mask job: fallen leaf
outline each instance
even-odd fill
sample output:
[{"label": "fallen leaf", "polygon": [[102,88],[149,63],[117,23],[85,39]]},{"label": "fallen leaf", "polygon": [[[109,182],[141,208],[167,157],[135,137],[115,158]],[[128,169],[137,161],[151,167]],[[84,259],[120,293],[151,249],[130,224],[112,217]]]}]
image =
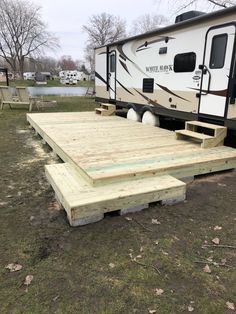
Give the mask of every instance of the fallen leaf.
[{"label": "fallen leaf", "polygon": [[227,308],[231,310],[235,310],[235,306],[234,303],[227,301],[226,304]]},{"label": "fallen leaf", "polygon": [[169,253],[162,250],[161,249],[162,254],[166,256],[170,255],[169,254]]},{"label": "fallen leaf", "polygon": [[162,295],[164,292],[164,290],[162,289],[155,289],[155,294],[158,296]]},{"label": "fallen leaf", "polygon": [[10,272],[14,272],[19,271],[23,268],[22,265],[13,263],[11,263],[6,266],[5,267],[5,268],[10,270]]},{"label": "fallen leaf", "polygon": [[211,270],[208,264],[207,263],[203,269],[204,272],[207,273],[211,273]]},{"label": "fallen leaf", "polygon": [[116,267],[115,266],[115,264],[113,263],[109,263],[109,267],[112,268]]},{"label": "fallen leaf", "polygon": [[222,227],[220,226],[215,226],[214,229],[216,231],[222,230]]},{"label": "fallen leaf", "polygon": [[53,299],[54,303],[59,297],[59,295],[58,295],[54,297]]},{"label": "fallen leaf", "polygon": [[212,238],[212,242],[217,245],[220,243],[220,239],[217,237],[213,239]]},{"label": "fallen leaf", "polygon": [[191,312],[195,311],[194,310],[194,307],[191,305],[188,306],[188,311]]},{"label": "fallen leaf", "polygon": [[214,261],[213,260],[213,257],[211,256],[206,259],[206,260],[210,262]]},{"label": "fallen leaf", "polygon": [[24,282],[24,285],[29,286],[31,283],[34,277],[32,276],[34,275],[27,275]]},{"label": "fallen leaf", "polygon": [[160,221],[159,221],[156,219],[152,219],[152,224],[160,225],[161,224]]},{"label": "fallen leaf", "polygon": [[132,221],[132,218],[128,217],[126,217],[124,218],[128,221]]},{"label": "fallen leaf", "polygon": [[138,256],[135,257],[139,259],[142,258],[142,255],[138,255]]},{"label": "fallen leaf", "polygon": [[151,309],[148,310],[150,314],[153,314],[157,312],[156,310],[149,310]]}]

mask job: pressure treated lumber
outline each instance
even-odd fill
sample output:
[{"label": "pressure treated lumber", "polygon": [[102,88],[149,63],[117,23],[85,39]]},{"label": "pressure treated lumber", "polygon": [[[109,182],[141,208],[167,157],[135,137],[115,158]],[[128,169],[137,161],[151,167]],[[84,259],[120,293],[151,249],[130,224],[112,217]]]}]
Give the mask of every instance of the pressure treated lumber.
[{"label": "pressure treated lumber", "polygon": [[87,183],[75,168],[67,162],[61,164],[46,165],[46,175],[55,192],[59,201],[66,210],[69,221],[72,226],[81,225],[102,219],[104,214],[108,212],[122,209],[124,208],[127,213],[129,208],[158,201],[162,201],[168,203],[168,201],[177,200],[184,201],[186,192],[186,184],[168,175],[132,181],[126,181],[98,187],[94,187]]},{"label": "pressure treated lumber", "polygon": [[81,113],[36,113],[27,115],[28,121],[52,148],[63,161],[74,165],[86,181],[95,186],[126,180],[133,180],[136,178],[142,178],[159,175],[168,174],[172,175],[180,179],[186,177],[217,171],[230,169],[236,167],[236,150],[229,147],[222,146],[205,149],[201,149],[200,144],[184,140],[176,140],[174,132],[156,127],[144,125],[140,123],[115,116],[102,117],[91,112]]},{"label": "pressure treated lumber", "polygon": [[98,114],[102,115],[103,116],[110,116],[114,114],[115,114],[116,110],[116,106],[111,104],[105,103],[101,103],[100,106],[101,107],[95,108],[95,113]]},{"label": "pressure treated lumber", "polygon": [[[224,140],[227,134],[227,128],[223,126],[197,121],[187,121],[185,124],[185,129],[175,131],[177,141],[178,140],[186,139],[190,138],[201,142],[201,148],[209,148],[218,146],[222,146],[224,142]],[[209,129],[213,131],[213,136],[208,135],[203,132],[204,129]],[[199,131],[200,128],[200,133]]]},{"label": "pressure treated lumber", "polygon": [[[177,179],[184,178],[206,173],[236,168],[236,150],[232,148],[223,146],[201,149],[198,143],[182,140],[176,140],[174,132],[156,127],[146,125],[115,116],[109,116],[103,117],[92,112],[86,113],[67,113],[27,114],[27,119],[33,128],[65,163],[46,166],[46,175],[56,194],[57,198],[66,210],[70,224],[74,226],[95,222],[102,219],[105,213],[119,209],[121,214],[139,210],[154,201],[160,201],[164,204],[171,204],[185,199],[185,185]],[[221,128],[215,127],[214,132],[223,133]],[[202,125],[193,125],[189,128],[202,127]],[[207,139],[208,135],[199,135]]]}]

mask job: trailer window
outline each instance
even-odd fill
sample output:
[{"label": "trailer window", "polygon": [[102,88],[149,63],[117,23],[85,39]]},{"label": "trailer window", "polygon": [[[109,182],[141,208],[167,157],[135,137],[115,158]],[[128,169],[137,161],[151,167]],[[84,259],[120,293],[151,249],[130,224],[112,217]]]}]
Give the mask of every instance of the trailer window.
[{"label": "trailer window", "polygon": [[196,55],[194,52],[191,52],[187,53],[177,54],[174,59],[174,72],[190,72],[194,71],[196,64]]},{"label": "trailer window", "polygon": [[154,79],[152,78],[144,78],[143,81],[143,92],[148,93],[153,93],[154,87]]},{"label": "trailer window", "polygon": [[115,54],[111,54],[110,57],[110,72],[115,72],[116,61],[116,57]]},{"label": "trailer window", "polygon": [[212,42],[210,60],[210,68],[212,69],[216,69],[223,68],[225,60],[226,49],[228,36],[227,34],[220,34],[222,35],[217,35],[213,37]]}]

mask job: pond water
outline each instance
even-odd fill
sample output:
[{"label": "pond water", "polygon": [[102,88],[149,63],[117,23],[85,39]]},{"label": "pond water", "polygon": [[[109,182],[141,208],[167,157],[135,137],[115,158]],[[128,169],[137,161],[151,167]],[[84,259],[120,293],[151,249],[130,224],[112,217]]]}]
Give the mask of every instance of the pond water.
[{"label": "pond water", "polygon": [[44,96],[48,95],[57,96],[83,96],[86,94],[87,88],[88,87],[28,87],[28,90],[31,96]]}]

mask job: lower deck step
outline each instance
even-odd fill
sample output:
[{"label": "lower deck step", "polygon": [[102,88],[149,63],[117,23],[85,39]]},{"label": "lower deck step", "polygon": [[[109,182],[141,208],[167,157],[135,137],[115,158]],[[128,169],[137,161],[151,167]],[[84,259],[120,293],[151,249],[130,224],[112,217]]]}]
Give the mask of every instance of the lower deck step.
[{"label": "lower deck step", "polygon": [[133,210],[137,206],[159,201],[167,202],[173,200],[182,201],[185,199],[186,189],[185,183],[171,176],[167,175],[121,182],[94,187],[85,181],[74,167],[68,163],[45,165],[47,177],[56,194],[58,200],[66,210],[69,221],[72,226],[84,225],[102,219],[105,213],[113,211],[120,210],[126,213]]},{"label": "lower deck step", "polygon": [[180,130],[176,131],[177,138],[179,134],[181,136],[186,136],[197,139],[202,140],[208,139],[212,139],[214,137],[204,134],[205,133],[200,133],[184,129],[182,130]]}]

